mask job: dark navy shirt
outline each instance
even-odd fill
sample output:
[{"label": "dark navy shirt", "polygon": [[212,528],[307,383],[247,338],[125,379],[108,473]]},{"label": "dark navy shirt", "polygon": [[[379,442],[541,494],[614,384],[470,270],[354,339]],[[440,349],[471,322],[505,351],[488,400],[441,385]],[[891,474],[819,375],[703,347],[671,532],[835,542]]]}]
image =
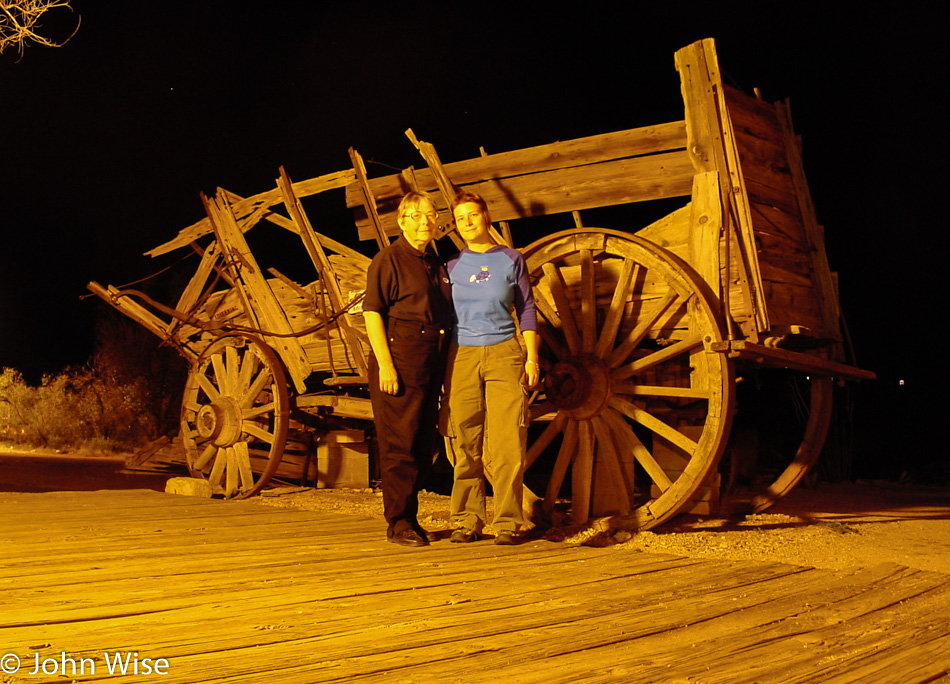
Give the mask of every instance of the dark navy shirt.
[{"label": "dark navy shirt", "polygon": [[448,329],[452,323],[451,287],[444,265],[430,244],[425,252],[418,251],[402,236],[382,250],[373,258],[367,273],[367,286],[362,310],[378,312],[386,321],[393,319]]}]

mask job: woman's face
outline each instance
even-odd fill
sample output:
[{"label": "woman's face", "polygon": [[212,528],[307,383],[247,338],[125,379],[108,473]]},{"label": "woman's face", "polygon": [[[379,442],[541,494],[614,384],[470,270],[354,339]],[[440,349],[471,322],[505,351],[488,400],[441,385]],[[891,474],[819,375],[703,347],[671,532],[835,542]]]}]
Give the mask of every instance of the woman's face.
[{"label": "woman's face", "polygon": [[435,237],[437,217],[437,211],[431,203],[422,199],[415,207],[407,208],[404,214],[398,218],[398,223],[407,241],[420,251]]},{"label": "woman's face", "polygon": [[466,243],[479,243],[490,242],[489,222],[479,205],[473,202],[465,202],[454,208],[454,216],[457,229]]}]

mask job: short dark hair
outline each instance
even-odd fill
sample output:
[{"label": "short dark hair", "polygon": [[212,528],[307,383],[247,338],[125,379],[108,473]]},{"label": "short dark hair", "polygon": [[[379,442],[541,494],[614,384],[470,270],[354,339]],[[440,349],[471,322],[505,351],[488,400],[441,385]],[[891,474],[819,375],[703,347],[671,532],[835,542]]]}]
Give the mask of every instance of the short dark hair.
[{"label": "short dark hair", "polygon": [[454,211],[457,206],[466,203],[472,203],[477,204],[490,225],[492,223],[489,209],[485,200],[477,193],[465,190],[462,190],[454,197],[451,203],[451,209],[454,217]]}]

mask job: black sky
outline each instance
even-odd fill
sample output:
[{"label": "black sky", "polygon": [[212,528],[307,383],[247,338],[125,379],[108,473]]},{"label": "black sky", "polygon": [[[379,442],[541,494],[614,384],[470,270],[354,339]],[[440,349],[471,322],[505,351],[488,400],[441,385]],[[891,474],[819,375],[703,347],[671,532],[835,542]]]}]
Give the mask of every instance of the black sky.
[{"label": "black sky", "polygon": [[[278,165],[300,179],[347,168],[350,144],[370,160],[399,168],[423,163],[402,133],[408,127],[436,145],[444,162],[476,156],[480,145],[493,152],[683,118],[673,52],[700,38],[715,37],[726,80],[747,92],[758,86],[768,101],[790,98],[819,220],[825,225],[831,267],[840,273],[841,298],[861,365],[880,373],[875,396],[887,403],[901,378],[921,402],[946,374],[936,339],[942,318],[942,178],[937,165],[946,158],[945,117],[936,113],[946,81],[937,52],[943,29],[934,12],[908,1],[879,12],[862,5],[828,2],[624,3],[344,3],[288,2],[262,7],[218,0],[108,3],[73,0],[82,24],[72,41],[60,49],[30,48],[18,64],[12,52],[0,56],[0,115],[3,137],[0,292],[0,366],[16,367],[32,380],[88,358],[97,304],[79,300],[89,279],[118,285],[148,273],[156,265],[142,254],[203,216],[198,195],[220,186],[248,196],[272,187]],[[370,164],[370,175],[387,173],[386,168]],[[47,30],[63,30],[51,17]]]}]

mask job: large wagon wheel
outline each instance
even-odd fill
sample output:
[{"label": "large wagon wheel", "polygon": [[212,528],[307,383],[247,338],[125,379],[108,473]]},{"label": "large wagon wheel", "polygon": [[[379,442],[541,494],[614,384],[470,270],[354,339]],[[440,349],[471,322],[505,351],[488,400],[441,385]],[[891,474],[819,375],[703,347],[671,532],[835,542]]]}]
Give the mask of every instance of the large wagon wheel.
[{"label": "large wagon wheel", "polygon": [[732,416],[734,373],[731,359],[707,349],[724,336],[712,295],[703,281],[686,263],[649,241],[626,233],[600,229],[578,229],[550,235],[523,250],[538,306],[544,388],[530,408],[533,421],[549,421],[544,429],[534,426],[526,460],[530,466],[559,436],[560,440],[543,503],[550,512],[571,468],[570,486],[574,521],[585,522],[591,515],[624,514],[631,525],[646,530],[672,517],[692,499],[714,469],[722,452]]},{"label": "large wagon wheel", "polygon": [[253,337],[229,336],[217,340],[202,353],[189,375],[183,398],[181,428],[188,466],[192,476],[206,478],[211,484],[214,492],[229,497],[246,497],[257,493],[267,484],[279,466],[287,437],[289,409],[288,392],[285,374],[277,355],[263,343]]}]

